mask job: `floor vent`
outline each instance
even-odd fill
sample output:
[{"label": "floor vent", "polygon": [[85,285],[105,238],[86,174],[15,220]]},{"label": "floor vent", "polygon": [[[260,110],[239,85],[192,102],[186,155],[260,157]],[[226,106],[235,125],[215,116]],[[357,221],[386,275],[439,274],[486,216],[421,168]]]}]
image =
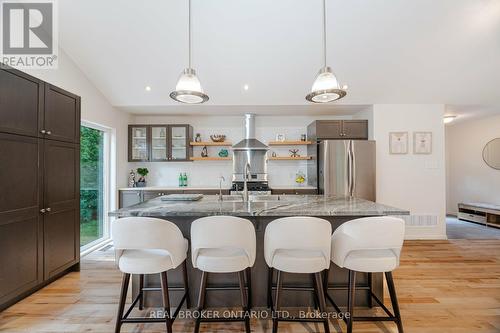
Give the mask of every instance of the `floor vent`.
[{"label": "floor vent", "polygon": [[437,216],[433,215],[409,215],[404,216],[400,216],[405,222],[406,226],[417,227],[423,227],[436,226],[438,220]]}]

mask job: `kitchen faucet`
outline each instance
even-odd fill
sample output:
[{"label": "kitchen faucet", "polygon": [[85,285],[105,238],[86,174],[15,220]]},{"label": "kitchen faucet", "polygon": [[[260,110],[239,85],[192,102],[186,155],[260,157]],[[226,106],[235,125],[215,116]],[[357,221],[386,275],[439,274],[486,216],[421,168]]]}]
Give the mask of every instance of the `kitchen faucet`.
[{"label": "kitchen faucet", "polygon": [[244,202],[248,202],[249,200],[248,188],[247,184],[250,173],[250,165],[248,161],[245,165],[244,172],[244,181],[243,194],[242,192]]},{"label": "kitchen faucet", "polygon": [[226,181],[225,180],[225,178],[221,175],[219,178],[219,201],[223,201],[222,190],[222,182]]}]

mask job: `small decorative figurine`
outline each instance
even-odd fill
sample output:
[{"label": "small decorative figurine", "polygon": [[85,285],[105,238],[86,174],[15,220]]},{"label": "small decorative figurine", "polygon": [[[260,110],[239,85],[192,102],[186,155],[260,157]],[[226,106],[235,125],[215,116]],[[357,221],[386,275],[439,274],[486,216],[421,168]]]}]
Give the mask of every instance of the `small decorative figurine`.
[{"label": "small decorative figurine", "polygon": [[285,135],[283,134],[277,134],[276,137],[276,141],[280,142],[284,142],[285,140]]},{"label": "small decorative figurine", "polygon": [[272,155],[271,153],[272,157],[277,157],[277,153],[274,151],[272,151]]},{"label": "small decorative figurine", "polygon": [[208,153],[207,146],[204,146],[201,151],[201,157],[208,157]]},{"label": "small decorative figurine", "polygon": [[305,140],[306,142],[307,138],[306,134],[301,134],[301,139],[300,140],[304,142]]},{"label": "small decorative figurine", "polygon": [[297,157],[301,157],[300,156],[298,153],[299,149],[290,149],[289,151],[291,155],[289,156],[295,158]]},{"label": "small decorative figurine", "polygon": [[196,133],[195,140],[195,142],[201,142],[202,140],[201,135],[200,133]]},{"label": "small decorative figurine", "polygon": [[128,181],[128,186],[132,188],[132,187],[136,187],[136,178],[135,180],[136,175],[133,169],[131,169],[129,174]]},{"label": "small decorative figurine", "polygon": [[226,149],[221,149],[218,154],[220,158],[221,157],[228,157],[228,150]]}]

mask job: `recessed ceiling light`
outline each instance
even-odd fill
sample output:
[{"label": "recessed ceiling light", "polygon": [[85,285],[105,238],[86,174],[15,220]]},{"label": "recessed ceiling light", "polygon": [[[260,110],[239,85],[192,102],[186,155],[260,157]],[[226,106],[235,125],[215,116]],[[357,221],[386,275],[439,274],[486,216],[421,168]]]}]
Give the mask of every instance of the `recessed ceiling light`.
[{"label": "recessed ceiling light", "polygon": [[249,86],[250,85],[246,84],[243,86],[244,90],[247,90],[245,91],[249,90]]},{"label": "recessed ceiling light", "polygon": [[446,124],[450,123],[456,119],[456,116],[452,115],[447,115],[449,116],[444,116],[443,119],[444,124]]},{"label": "recessed ceiling light", "polygon": [[145,89],[145,91],[149,91],[147,92],[151,91],[151,87],[150,86],[146,86]]}]

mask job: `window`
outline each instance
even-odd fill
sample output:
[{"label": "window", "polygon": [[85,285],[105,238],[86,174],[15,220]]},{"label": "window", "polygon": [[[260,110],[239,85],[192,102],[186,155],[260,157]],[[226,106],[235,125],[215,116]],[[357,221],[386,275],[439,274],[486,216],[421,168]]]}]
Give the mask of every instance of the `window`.
[{"label": "window", "polygon": [[109,187],[108,178],[109,180],[109,134],[105,129],[101,129],[94,125],[85,123],[81,126],[80,177],[80,246],[82,252],[91,248],[101,243],[109,238],[109,231],[107,214],[108,210],[108,202],[107,195]]}]

